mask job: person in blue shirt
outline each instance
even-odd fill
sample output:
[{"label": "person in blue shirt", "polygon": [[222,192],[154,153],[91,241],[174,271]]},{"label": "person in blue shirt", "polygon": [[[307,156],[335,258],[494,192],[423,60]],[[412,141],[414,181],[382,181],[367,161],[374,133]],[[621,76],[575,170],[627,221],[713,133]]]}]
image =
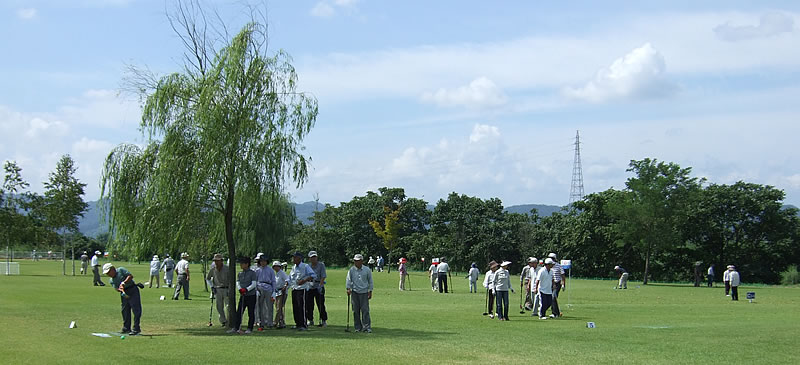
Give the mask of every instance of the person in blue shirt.
[{"label": "person in blue shirt", "polygon": [[[133,276],[125,267],[116,268],[110,263],[106,263],[103,267],[103,274],[111,278],[110,281],[111,287],[116,289],[120,293],[121,299],[121,309],[123,320],[123,327],[120,333],[127,333],[130,335],[137,335],[141,332],[140,325],[140,319],[142,310],[139,287],[133,280]],[[133,328],[131,328],[131,311],[134,317],[133,324]]]}]

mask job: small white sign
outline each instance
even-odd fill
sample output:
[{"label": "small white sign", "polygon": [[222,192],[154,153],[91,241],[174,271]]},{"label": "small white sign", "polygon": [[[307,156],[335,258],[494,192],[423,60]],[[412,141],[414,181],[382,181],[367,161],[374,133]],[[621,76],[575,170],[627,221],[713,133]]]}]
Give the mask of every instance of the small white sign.
[{"label": "small white sign", "polygon": [[561,260],[560,263],[563,269],[571,269],[571,260]]},{"label": "small white sign", "polygon": [[76,322],[75,321],[71,321],[70,325],[69,326],[70,329],[77,328]]},{"label": "small white sign", "polygon": [[161,302],[162,301],[165,300],[165,296],[163,295],[161,296],[160,297]]},{"label": "small white sign", "polygon": [[596,328],[596,327],[594,322],[587,322],[587,328]]}]

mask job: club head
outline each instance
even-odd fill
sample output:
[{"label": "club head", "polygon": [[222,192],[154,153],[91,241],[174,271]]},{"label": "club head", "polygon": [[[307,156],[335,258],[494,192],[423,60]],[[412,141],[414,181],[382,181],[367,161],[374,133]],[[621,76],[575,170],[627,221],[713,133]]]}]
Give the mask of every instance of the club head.
[{"label": "club head", "polygon": [[214,323],[210,322],[206,325],[209,327],[213,326],[213,324]]},{"label": "club head", "polygon": [[523,310],[522,310],[518,313],[523,314],[526,312]]},{"label": "club head", "polygon": [[489,313],[485,312],[481,314],[484,316],[487,316],[488,314]]}]

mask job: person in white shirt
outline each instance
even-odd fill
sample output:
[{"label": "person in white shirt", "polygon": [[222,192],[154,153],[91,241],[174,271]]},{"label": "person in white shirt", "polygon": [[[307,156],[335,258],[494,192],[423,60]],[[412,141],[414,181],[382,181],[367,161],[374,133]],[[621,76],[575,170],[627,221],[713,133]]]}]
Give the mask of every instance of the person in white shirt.
[{"label": "person in white shirt", "polygon": [[539,270],[543,269],[543,266],[538,266],[538,260],[534,257],[529,257],[528,262],[529,268],[526,279],[525,283],[525,289],[529,298],[528,301],[531,303],[525,303],[530,309],[532,311],[531,316],[539,316],[540,297],[534,292],[535,285],[534,287],[535,280]]},{"label": "person in white shirt", "polygon": [[730,272],[729,277],[731,290],[730,295],[732,297],[732,301],[738,301],[738,288],[740,285],[740,276],[734,265],[730,265]]},{"label": "person in white shirt", "polygon": [[298,251],[293,254],[294,267],[290,273],[290,284],[292,291],[293,316],[295,323],[294,329],[301,331],[307,330],[308,324],[306,313],[306,291],[311,288],[311,282],[316,279],[316,274],[310,266],[303,262],[304,255]]},{"label": "person in white shirt", "polygon": [[713,287],[714,278],[715,274],[714,268],[714,264],[710,264],[710,265],[707,270],[707,285],[709,288]]},{"label": "person in white shirt", "polygon": [[494,284],[496,300],[497,315],[500,321],[505,321],[509,320],[508,316],[509,302],[509,296],[508,291],[510,290],[514,293],[510,278],[510,273],[508,270],[508,266],[512,263],[509,261],[503,261],[499,270],[494,273]]},{"label": "person in white shirt", "polygon": [[152,282],[155,280],[157,284],[157,288],[160,288],[160,279],[159,275],[160,265],[159,257],[156,255],[154,255],[150,263],[150,271],[149,288],[152,288]]},{"label": "person in white shirt", "polygon": [[[552,299],[553,291],[553,276],[552,269],[555,263],[551,258],[547,258],[544,263],[545,264],[545,268],[539,271],[536,277],[534,287],[534,292],[540,296],[541,306],[539,313],[540,319],[547,319],[546,312],[552,305],[553,297]],[[555,318],[555,314],[551,314],[549,318]]]},{"label": "person in white shirt", "polygon": [[437,267],[439,263],[439,262],[438,258],[434,258],[433,257],[431,266],[429,268],[429,276],[431,280],[432,290],[433,291],[439,290],[438,289],[438,278]]},{"label": "person in white shirt", "polygon": [[554,286],[553,287],[553,298],[552,311],[555,316],[559,317],[563,315],[560,311],[558,303],[558,297],[562,288],[565,286],[565,272],[558,260],[555,253],[551,253],[547,256],[552,259],[554,263],[554,265],[552,269]]},{"label": "person in white shirt", "polygon": [[485,277],[483,285],[487,290],[487,303],[489,318],[494,318],[493,308],[495,300],[494,281],[494,276],[499,266],[494,260],[489,263],[490,270],[485,273]]},{"label": "person in white shirt", "polygon": [[169,254],[165,254],[165,258],[162,263],[161,268],[164,272],[164,277],[165,283],[170,289],[172,286],[174,275],[175,263],[173,259],[171,258]]},{"label": "person in white shirt", "polygon": [[728,265],[726,270],[723,274],[723,280],[725,288],[725,294],[726,296],[730,296],[730,274],[732,270],[732,265]]},{"label": "person in white shirt", "polygon": [[190,276],[189,263],[187,259],[189,258],[189,254],[185,252],[181,254],[181,260],[176,264],[175,271],[178,275],[178,282],[175,287],[175,291],[172,300],[178,300],[182,288],[184,295],[184,300],[192,300],[189,297],[189,286]]},{"label": "person in white shirt", "polygon": [[95,251],[91,259],[91,264],[93,272],[93,286],[105,286],[101,279],[100,274],[100,268],[99,259],[102,254],[100,251]]},{"label": "person in white shirt", "polygon": [[437,267],[438,283],[439,289],[439,293],[448,293],[448,273],[450,269],[444,257],[442,257],[438,266]]},{"label": "person in white shirt", "polygon": [[285,328],[285,307],[288,289],[289,277],[283,269],[282,271],[283,265],[280,261],[274,261],[271,266],[275,272],[276,281],[275,290],[272,296],[272,300],[275,305],[275,317],[274,322],[276,330]]},{"label": "person in white shirt", "polygon": [[473,262],[471,265],[470,271],[468,273],[467,277],[469,281],[469,285],[470,293],[477,293],[477,281],[480,273],[477,267],[477,264]]}]

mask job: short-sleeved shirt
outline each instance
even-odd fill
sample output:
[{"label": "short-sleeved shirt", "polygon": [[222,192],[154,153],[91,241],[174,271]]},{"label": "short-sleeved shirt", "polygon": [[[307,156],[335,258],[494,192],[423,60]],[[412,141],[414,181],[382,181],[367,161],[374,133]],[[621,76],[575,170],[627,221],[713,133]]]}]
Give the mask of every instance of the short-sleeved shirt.
[{"label": "short-sleeved shirt", "polygon": [[[110,283],[112,288],[117,289],[122,282],[131,274],[128,270],[123,267],[118,267],[120,268],[116,268],[116,275],[110,278]],[[126,289],[131,287],[136,284],[132,278],[125,286]]]},{"label": "short-sleeved shirt", "polygon": [[[240,288],[244,288],[246,289],[251,286],[254,281],[258,282],[258,277],[256,273],[252,270],[248,268],[247,270],[242,270],[238,275],[238,283]],[[252,289],[248,290],[245,296],[249,296],[256,295],[255,287]]]},{"label": "short-sleeved shirt", "polygon": [[206,280],[211,280],[211,284],[213,288],[228,288],[228,279],[229,269],[227,265],[222,265],[222,269],[218,270],[217,269],[216,265],[212,264],[210,269],[206,276]]},{"label": "short-sleeved shirt", "polygon": [[87,263],[89,259],[89,257],[85,254],[83,255],[81,255],[80,259],[82,263]]},{"label": "short-sleeved shirt", "polygon": [[441,274],[443,273],[447,273],[449,270],[449,265],[445,262],[443,262],[439,264],[437,268],[437,272]]},{"label": "short-sleeved shirt", "polygon": [[276,283],[274,292],[273,297],[277,297],[277,296],[281,295],[282,291],[286,285],[286,283],[290,280],[288,275],[287,275],[285,271],[281,270],[280,270],[275,273],[276,279]]},{"label": "short-sleeved shirt", "polygon": [[430,270],[431,274],[436,274],[437,272],[437,265],[431,264],[430,268],[429,266],[429,272]]},{"label": "short-sleeved shirt", "polygon": [[99,266],[99,260],[97,255],[94,255],[91,259],[91,265],[94,266]]},{"label": "short-sleeved shirt", "polygon": [[309,264],[309,265],[314,272],[316,276],[311,285],[311,289],[316,289],[320,287],[321,284],[324,285],[323,279],[327,278],[326,268],[324,262],[318,261],[316,266]]},{"label": "short-sleeved shirt", "polygon": [[168,257],[163,262],[162,267],[163,267],[170,270],[175,268],[175,263],[173,259]]},{"label": "short-sleeved shirt", "polygon": [[189,263],[186,259],[181,259],[178,263],[175,268],[176,272],[180,275],[185,274],[189,268]]},{"label": "short-sleeved shirt", "polygon": [[553,278],[552,269],[548,270],[544,268],[537,273],[536,279],[539,283],[538,289],[540,293],[545,294],[552,294],[552,286]]},{"label": "short-sleeved shirt", "polygon": [[552,269],[554,281],[558,282],[562,282],[563,275],[565,274],[564,270],[560,264],[559,263],[555,263]]}]

